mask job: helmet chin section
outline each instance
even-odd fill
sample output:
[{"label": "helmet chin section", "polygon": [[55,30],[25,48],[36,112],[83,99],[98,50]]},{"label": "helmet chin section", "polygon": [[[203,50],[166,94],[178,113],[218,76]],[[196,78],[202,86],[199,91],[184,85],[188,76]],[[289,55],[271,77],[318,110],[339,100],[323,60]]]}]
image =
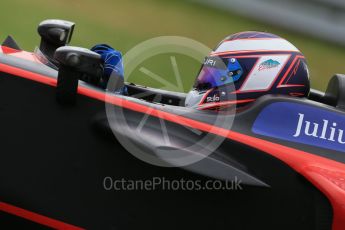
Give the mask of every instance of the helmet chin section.
[{"label": "helmet chin section", "polygon": [[185,101],[185,105],[186,107],[190,107],[197,108],[201,102],[203,98],[206,93],[207,92],[202,93],[198,91],[195,88],[188,93]]}]

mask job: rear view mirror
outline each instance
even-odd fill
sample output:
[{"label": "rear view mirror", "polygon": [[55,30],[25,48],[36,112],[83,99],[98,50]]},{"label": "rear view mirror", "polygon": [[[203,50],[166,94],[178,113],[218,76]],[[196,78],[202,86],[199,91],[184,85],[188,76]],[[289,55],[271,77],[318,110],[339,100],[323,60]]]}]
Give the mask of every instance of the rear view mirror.
[{"label": "rear view mirror", "polygon": [[71,40],[73,33],[75,23],[63,20],[46,20],[42,22],[41,22],[38,27],[38,32],[41,38],[40,48],[41,52],[45,54],[50,60],[50,61],[54,61],[53,57],[55,52],[59,47],[67,45]]},{"label": "rear view mirror", "polygon": [[59,64],[58,76],[57,87],[57,101],[61,104],[74,104],[76,98],[78,85],[78,81],[86,75],[90,78],[97,82],[100,78],[102,74],[102,60],[100,55],[90,50],[77,47],[65,46],[57,49],[55,53],[54,58]]}]

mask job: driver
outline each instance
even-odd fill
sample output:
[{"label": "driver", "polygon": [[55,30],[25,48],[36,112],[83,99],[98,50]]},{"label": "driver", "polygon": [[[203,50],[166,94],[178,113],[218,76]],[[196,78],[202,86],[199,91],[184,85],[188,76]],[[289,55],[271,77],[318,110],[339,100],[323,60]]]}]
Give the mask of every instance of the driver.
[{"label": "driver", "polygon": [[[231,35],[227,37],[206,57],[197,77],[192,90],[187,94],[185,106],[201,110],[219,110],[237,108],[242,108],[263,95],[272,94],[286,95],[300,97],[306,97],[310,90],[309,73],[304,55],[293,45],[286,40],[273,34],[261,32],[248,31]],[[123,77],[123,69],[121,53],[106,45],[97,45],[91,50],[100,54],[104,62],[104,75],[100,84],[104,89],[113,71],[117,77]],[[117,93],[126,94],[126,87],[124,87]]]}]

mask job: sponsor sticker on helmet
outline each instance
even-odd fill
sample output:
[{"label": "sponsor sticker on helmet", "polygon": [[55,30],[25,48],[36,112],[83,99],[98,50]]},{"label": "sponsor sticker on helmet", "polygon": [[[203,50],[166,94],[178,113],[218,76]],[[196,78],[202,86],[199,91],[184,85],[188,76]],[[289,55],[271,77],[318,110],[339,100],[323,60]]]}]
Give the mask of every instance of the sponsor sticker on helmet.
[{"label": "sponsor sticker on helmet", "polygon": [[270,69],[274,68],[280,65],[280,62],[272,59],[269,59],[269,60],[262,62],[259,66],[259,71]]}]

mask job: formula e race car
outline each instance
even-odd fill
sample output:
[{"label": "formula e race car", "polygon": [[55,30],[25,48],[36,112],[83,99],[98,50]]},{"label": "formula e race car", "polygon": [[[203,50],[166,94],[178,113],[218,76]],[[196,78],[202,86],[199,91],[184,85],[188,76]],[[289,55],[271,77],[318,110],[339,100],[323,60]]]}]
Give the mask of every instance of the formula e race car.
[{"label": "formula e race car", "polygon": [[[114,82],[114,88],[126,86],[128,91],[125,96],[110,92],[90,83],[98,74],[99,57],[89,50],[67,46],[72,36],[74,24],[70,22],[55,20],[41,23],[38,29],[42,41],[37,52],[24,52],[10,36],[5,40],[0,49],[0,138],[1,142],[0,193],[0,225],[1,229],[157,229],[325,229],[345,230],[345,75],[337,74],[331,80],[325,93],[312,89],[307,98],[273,95],[263,96],[237,113],[218,112],[184,107],[185,94],[136,85],[132,83]],[[162,182],[187,181],[193,189],[164,189],[164,184],[157,189],[118,189],[122,180],[149,181],[153,179]],[[195,183],[207,185],[209,181],[222,183],[237,180],[240,189],[208,189]],[[144,160],[152,158],[157,164],[148,164],[134,157],[136,151],[148,153]],[[178,159],[192,159],[194,156],[200,160],[182,165]],[[182,166],[176,167],[159,167],[159,165]]]}]

